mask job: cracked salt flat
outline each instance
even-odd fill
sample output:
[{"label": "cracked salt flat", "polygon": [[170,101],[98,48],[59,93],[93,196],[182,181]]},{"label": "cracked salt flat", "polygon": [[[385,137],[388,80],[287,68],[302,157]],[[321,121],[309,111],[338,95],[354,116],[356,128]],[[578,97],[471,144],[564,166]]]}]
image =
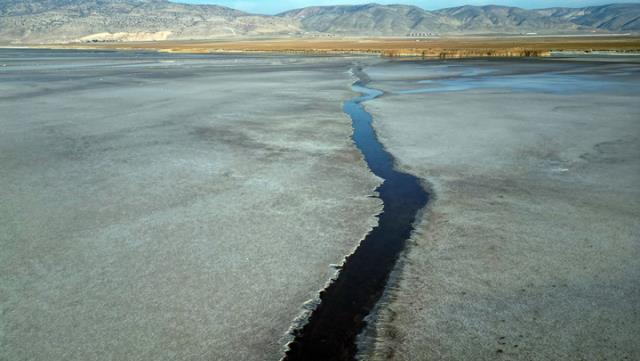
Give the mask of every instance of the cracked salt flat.
[{"label": "cracked salt flat", "polygon": [[350,59],[313,57],[193,56],[165,54],[103,53],[0,50],[0,63],[20,65],[4,68],[0,85],[0,263],[0,359],[15,360],[277,360],[283,355],[290,325],[337,271],[329,265],[341,263],[376,222],[380,202],[371,196],[379,180],[370,173],[350,139],[352,129],[349,119],[341,110],[341,102],[351,97]]},{"label": "cracked salt flat", "polygon": [[[364,360],[419,360],[440,359],[463,360],[527,360],[640,359],[640,349],[635,335],[640,334],[640,323],[635,320],[640,302],[640,236],[638,226],[640,212],[640,104],[638,100],[640,76],[637,60],[618,58],[614,61],[537,60],[448,61],[460,67],[499,69],[480,84],[500,82],[489,77],[507,75],[536,86],[512,91],[475,86],[473,77],[451,80],[456,84],[472,83],[467,90],[384,96],[366,103],[379,137],[401,166],[431,183],[435,196],[395,273],[375,319],[375,327],[363,338]],[[439,66],[439,62],[410,63],[390,62],[366,68],[375,88],[395,91],[431,76],[430,65]],[[620,72],[633,73],[623,80],[613,74]],[[554,86],[561,86],[562,96],[553,90]]]}]

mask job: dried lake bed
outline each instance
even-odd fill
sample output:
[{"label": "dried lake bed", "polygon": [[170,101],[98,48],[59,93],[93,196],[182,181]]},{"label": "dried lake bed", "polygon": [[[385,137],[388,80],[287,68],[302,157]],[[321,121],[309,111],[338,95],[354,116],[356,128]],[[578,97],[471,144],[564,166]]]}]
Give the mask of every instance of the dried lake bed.
[{"label": "dried lake bed", "polygon": [[370,86],[385,91],[385,95],[366,104],[383,143],[396,159],[401,169],[427,180],[434,195],[418,229],[396,269],[364,344],[364,360],[640,360],[640,121],[640,62],[627,58],[584,58],[578,59],[462,61],[452,62],[398,62],[364,68],[371,79]]},{"label": "dried lake bed", "polygon": [[379,58],[162,54],[142,52],[92,52],[0,49],[0,360],[277,360],[283,356],[290,329],[335,273],[335,268],[377,223],[382,203],[373,195],[381,180],[373,175],[351,140],[352,124],[340,107],[353,96],[351,68],[362,66],[370,86],[386,93],[363,103],[384,146],[395,158],[398,169],[421,178],[432,195],[428,208],[420,214],[415,232],[395,268],[388,286],[359,345],[363,359],[422,360],[580,360],[640,358],[637,336],[640,332],[640,104],[640,63],[629,58],[520,60],[388,61]]},{"label": "dried lake bed", "polygon": [[3,50],[0,56],[0,128],[0,360],[278,360],[284,353],[288,331],[308,300],[314,299],[335,272],[331,265],[341,263],[375,223],[381,207],[378,199],[371,197],[380,180],[371,174],[350,139],[352,129],[349,119],[341,110],[342,101],[354,95],[349,89],[351,59],[327,58],[160,55],[152,53],[107,53]]}]

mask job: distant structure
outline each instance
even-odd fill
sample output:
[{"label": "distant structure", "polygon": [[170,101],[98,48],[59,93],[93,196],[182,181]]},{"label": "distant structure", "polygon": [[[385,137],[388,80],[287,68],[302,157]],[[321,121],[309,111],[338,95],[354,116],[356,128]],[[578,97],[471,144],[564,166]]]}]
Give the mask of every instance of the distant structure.
[{"label": "distant structure", "polygon": [[419,38],[426,37],[432,37],[437,35],[437,34],[430,32],[412,32],[407,35],[409,37],[421,37]]}]

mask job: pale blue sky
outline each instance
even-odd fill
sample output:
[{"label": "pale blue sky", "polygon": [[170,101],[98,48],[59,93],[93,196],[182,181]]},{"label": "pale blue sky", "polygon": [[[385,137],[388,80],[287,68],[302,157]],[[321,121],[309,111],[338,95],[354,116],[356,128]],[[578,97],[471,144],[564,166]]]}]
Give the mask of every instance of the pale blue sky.
[{"label": "pale blue sky", "polygon": [[[495,0],[491,1],[473,0],[402,0],[388,1],[382,0],[378,1],[356,0],[354,1],[344,0],[235,0],[171,0],[177,2],[204,4],[214,4],[221,5],[244,11],[256,13],[273,14],[288,10],[307,6],[320,5],[359,4],[370,2],[375,2],[383,4],[388,4],[399,3],[416,5],[429,10],[458,6],[466,4],[475,5],[483,5],[492,4],[514,6],[525,8],[540,8],[561,6],[566,7],[578,7],[594,5],[599,5],[616,2],[615,0],[604,1],[600,0]],[[620,1],[618,2],[640,2],[640,1]]]}]

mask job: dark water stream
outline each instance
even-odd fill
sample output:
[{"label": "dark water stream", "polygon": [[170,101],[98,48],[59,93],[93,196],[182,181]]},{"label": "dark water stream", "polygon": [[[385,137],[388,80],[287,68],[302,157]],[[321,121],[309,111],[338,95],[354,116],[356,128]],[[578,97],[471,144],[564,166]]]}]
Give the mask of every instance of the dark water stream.
[{"label": "dark water stream", "polygon": [[371,311],[383,293],[389,276],[399,256],[411,234],[417,213],[427,204],[428,195],[418,178],[410,174],[395,170],[393,156],[386,151],[378,139],[372,125],[372,117],[362,106],[363,102],[374,99],[384,93],[377,90],[366,87],[366,75],[358,71],[359,81],[352,86],[353,90],[362,93],[357,97],[346,101],[343,106],[343,111],[351,117],[353,128],[353,141],[364,156],[366,162],[373,173],[382,178],[384,182],[377,190],[384,205],[383,211],[379,216],[379,223],[365,238],[354,253],[348,257],[337,279],[320,294],[321,303],[311,316],[307,324],[297,331],[284,360],[290,361],[337,360],[353,360],[356,353],[356,337],[363,329],[365,325],[364,319]]}]

